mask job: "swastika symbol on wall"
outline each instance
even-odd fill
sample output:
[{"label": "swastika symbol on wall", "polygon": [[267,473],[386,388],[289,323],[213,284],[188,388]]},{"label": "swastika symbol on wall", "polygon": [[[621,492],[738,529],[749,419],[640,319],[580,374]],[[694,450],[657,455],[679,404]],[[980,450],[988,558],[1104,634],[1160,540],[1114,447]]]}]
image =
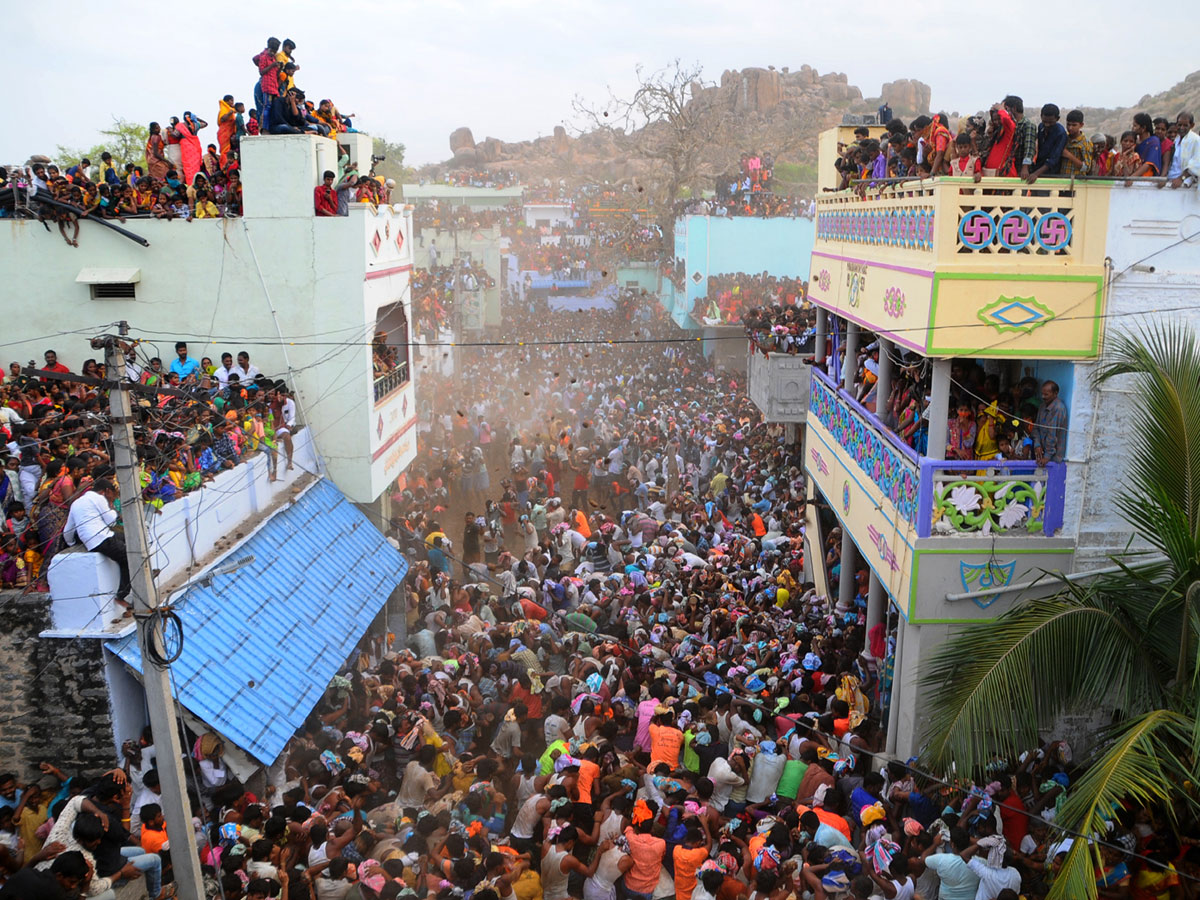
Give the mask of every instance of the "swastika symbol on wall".
[{"label": "swastika symbol on wall", "polygon": [[960,238],[965,245],[973,249],[981,249],[989,245],[993,239],[995,224],[990,214],[977,210],[965,215],[960,226]]},{"label": "swastika symbol on wall", "polygon": [[1037,240],[1041,248],[1049,252],[1054,252],[1068,246],[1071,240],[1071,225],[1069,219],[1060,212],[1052,212],[1042,216],[1039,220],[1037,226]]},{"label": "swastika symbol on wall", "polygon": [[1023,213],[1018,212],[1017,215],[1007,214],[1002,221],[1000,230],[1002,243],[1011,248],[1022,247],[1028,243],[1032,235],[1032,221]]}]

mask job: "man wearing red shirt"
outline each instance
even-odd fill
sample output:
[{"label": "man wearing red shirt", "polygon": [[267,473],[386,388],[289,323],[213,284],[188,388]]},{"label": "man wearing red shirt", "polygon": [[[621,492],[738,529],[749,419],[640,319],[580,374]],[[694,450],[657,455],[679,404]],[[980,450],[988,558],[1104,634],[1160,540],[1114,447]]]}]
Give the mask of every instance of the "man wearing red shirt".
[{"label": "man wearing red shirt", "polygon": [[314,198],[315,212],[317,216],[337,216],[337,198],[333,186],[336,173],[326,170],[323,175],[323,184],[318,186],[314,190]]},{"label": "man wearing red shirt", "polygon": [[263,134],[271,134],[271,128],[276,122],[277,117],[272,115],[274,105],[279,99],[279,70],[281,66],[277,59],[280,43],[276,37],[270,37],[267,43],[267,47],[251,59],[260,73],[260,80],[255,90],[255,101],[258,107],[261,130]]},{"label": "man wearing red shirt", "polygon": [[[47,371],[66,374],[70,374],[70,369],[64,365],[58,363],[56,352],[52,350],[47,350],[44,354],[44,358],[45,364],[43,368]],[[43,383],[50,379],[42,378]]]}]

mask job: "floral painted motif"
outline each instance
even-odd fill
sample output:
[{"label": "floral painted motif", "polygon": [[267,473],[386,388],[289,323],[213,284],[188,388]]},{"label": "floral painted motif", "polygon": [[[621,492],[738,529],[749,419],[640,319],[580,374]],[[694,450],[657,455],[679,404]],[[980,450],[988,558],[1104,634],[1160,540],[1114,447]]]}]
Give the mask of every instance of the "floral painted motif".
[{"label": "floral painted motif", "polygon": [[918,475],[915,465],[889,444],[881,434],[815,376],[811,381],[810,396],[810,411],[822,425],[849,454],[866,477],[876,484],[897,509],[901,517],[910,523],[915,520],[918,495]]},{"label": "floral painted motif", "polygon": [[968,475],[950,480],[937,480],[934,485],[932,520],[932,532],[937,534],[1011,532],[1043,533],[1047,481],[1032,476],[1010,479],[987,476]]},{"label": "floral painted motif", "polygon": [[817,280],[818,287],[823,293],[829,290],[831,282],[831,275],[827,269],[822,269],[819,274]]},{"label": "floral painted motif", "polygon": [[906,298],[904,293],[898,286],[893,286],[888,288],[885,294],[883,304],[885,313],[891,317],[899,319],[903,314],[906,306]]}]

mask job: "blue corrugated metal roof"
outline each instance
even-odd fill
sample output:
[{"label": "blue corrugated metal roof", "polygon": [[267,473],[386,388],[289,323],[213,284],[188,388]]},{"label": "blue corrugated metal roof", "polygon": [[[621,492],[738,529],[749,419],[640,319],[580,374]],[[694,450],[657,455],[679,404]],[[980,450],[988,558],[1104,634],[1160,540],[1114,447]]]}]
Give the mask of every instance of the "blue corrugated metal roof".
[{"label": "blue corrugated metal roof", "polygon": [[[273,764],[296,729],[316,705],[332,676],[339,670],[408,568],[406,560],[352,503],[330,482],[323,478],[237,548],[234,558],[254,554],[254,562],[229,574],[216,576],[211,586],[192,586],[175,608],[184,625],[185,649],[171,668],[183,706],[264,764]],[[141,661],[135,633],[107,645],[124,661],[141,672]]]}]

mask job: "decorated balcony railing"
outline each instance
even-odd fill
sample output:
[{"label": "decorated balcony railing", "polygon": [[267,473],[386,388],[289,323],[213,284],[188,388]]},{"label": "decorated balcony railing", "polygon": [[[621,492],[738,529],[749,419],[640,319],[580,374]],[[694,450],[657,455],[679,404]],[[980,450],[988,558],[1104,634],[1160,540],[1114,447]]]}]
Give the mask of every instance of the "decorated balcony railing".
[{"label": "decorated balcony railing", "polygon": [[1044,179],[1031,186],[1016,179],[990,178],[980,181],[948,177],[868,186],[819,196],[809,296],[816,303],[926,356],[1045,357],[1090,358],[1099,352],[1110,184],[1073,182],[1063,179]]},{"label": "decorated balcony railing", "polygon": [[410,381],[410,369],[408,361],[403,361],[393,369],[377,377],[374,382],[374,400],[377,404]]},{"label": "decorated balcony railing", "polygon": [[[936,460],[921,456],[901,441],[880,419],[848,396],[825,372],[812,367],[807,422],[825,432],[840,465],[852,475],[857,484],[873,497],[870,502],[895,509],[887,514],[894,527],[912,531],[914,538],[973,535],[1054,536],[1063,526],[1066,466],[1056,462],[1040,468],[1035,461],[1013,460],[971,461]],[[828,475],[830,461],[816,444],[826,439],[821,433],[806,463],[816,476]],[[842,489],[845,507],[852,506],[847,498],[851,493],[848,482]]]},{"label": "decorated balcony railing", "polygon": [[922,458],[920,462],[920,487],[917,526],[917,537],[977,534],[1019,536],[1039,535],[1052,536],[1063,526],[1066,467],[1061,463],[1050,463],[1044,467],[1028,460],[951,461]]},{"label": "decorated balcony railing", "polygon": [[[908,525],[915,524],[918,501],[919,459],[915,451],[899,440],[878,418],[840,390],[827,374],[815,367],[810,369],[811,374],[808,422],[815,421],[836,443],[860,482],[867,481],[894,507],[898,518]],[[829,472],[828,466],[817,448],[813,447],[817,454],[810,461],[823,475]]]},{"label": "decorated balcony railing", "polygon": [[[989,589],[1034,581],[1047,572],[1071,572],[1075,540],[1062,534],[1065,496],[1065,466],[1055,463],[1042,468],[1029,461],[946,461],[923,458],[902,442],[874,415],[846,395],[827,374],[813,366],[811,374],[805,444],[804,470],[893,602],[910,623],[953,623],[994,616],[1009,605]],[[950,602],[950,594],[972,598],[971,604]]]}]

